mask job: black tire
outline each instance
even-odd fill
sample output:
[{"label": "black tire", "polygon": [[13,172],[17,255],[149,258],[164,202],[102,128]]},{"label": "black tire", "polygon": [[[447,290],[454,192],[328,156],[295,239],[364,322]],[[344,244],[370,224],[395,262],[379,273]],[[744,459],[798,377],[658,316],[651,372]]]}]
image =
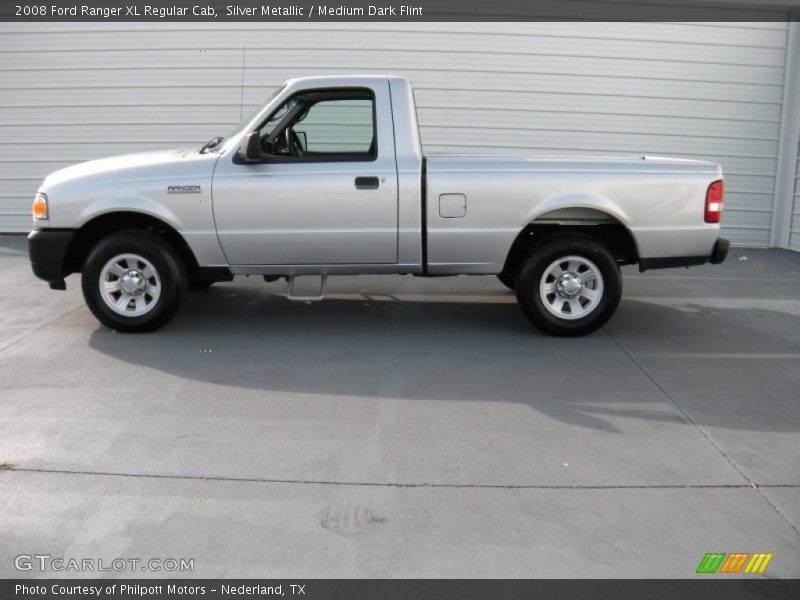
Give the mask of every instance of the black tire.
[{"label": "black tire", "polygon": [[[536,327],[549,334],[559,336],[581,336],[592,332],[603,326],[614,313],[619,304],[622,291],[622,279],[616,260],[603,245],[588,236],[571,235],[552,239],[535,248],[528,256],[518,277],[516,290],[518,302],[523,312]],[[586,316],[573,318],[566,315],[559,317],[547,308],[540,292],[540,285],[547,269],[556,261],[565,257],[577,257],[591,262],[597,269],[602,277],[602,291],[594,306],[590,307],[591,301],[584,297],[574,297],[580,302],[586,301],[589,312]],[[558,305],[559,296],[554,293],[546,296],[549,302]],[[560,306],[562,311],[573,310],[569,307],[570,299],[564,299]],[[582,286],[598,286],[598,282]],[[557,282],[548,275],[554,286]],[[554,306],[553,310],[559,310],[559,306]]]},{"label": "black tire", "polygon": [[516,289],[516,274],[502,272],[497,274],[497,278],[502,284],[508,288],[513,291]]},{"label": "black tire", "polygon": [[199,276],[189,281],[188,288],[190,290],[203,290],[207,289],[213,285],[216,282],[206,277]]},{"label": "black tire", "polygon": [[[163,238],[146,231],[123,231],[104,238],[91,250],[84,264],[82,275],[82,289],[85,300],[91,311],[99,321],[108,327],[120,332],[144,332],[156,330],[172,319],[178,310],[185,296],[187,287],[187,278],[185,268],[177,251]],[[150,262],[160,281],[158,298],[144,315],[128,316],[117,313],[106,303],[100,290],[101,273],[108,262],[115,257],[124,254],[134,254]]]}]

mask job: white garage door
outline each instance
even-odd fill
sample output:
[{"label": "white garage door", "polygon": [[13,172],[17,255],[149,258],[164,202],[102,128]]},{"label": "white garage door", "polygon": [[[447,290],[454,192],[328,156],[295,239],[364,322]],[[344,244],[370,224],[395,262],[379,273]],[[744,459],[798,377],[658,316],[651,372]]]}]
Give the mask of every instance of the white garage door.
[{"label": "white garage door", "polygon": [[727,177],[725,233],[737,243],[766,245],[769,239],[787,37],[786,23],[645,24],[627,23],[391,23],[215,24],[1,24],[0,33],[0,231],[28,229],[30,200],[44,174],[77,161],[113,154],[200,143],[226,131],[285,78],[313,74],[384,72],[408,76],[416,86],[424,151],[514,153],[644,154],[693,157],[721,162]]}]

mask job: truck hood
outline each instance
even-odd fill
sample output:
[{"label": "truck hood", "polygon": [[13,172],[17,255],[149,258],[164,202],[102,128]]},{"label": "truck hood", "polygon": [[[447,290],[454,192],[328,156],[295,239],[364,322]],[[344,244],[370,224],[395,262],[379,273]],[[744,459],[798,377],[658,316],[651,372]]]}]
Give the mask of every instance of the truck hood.
[{"label": "truck hood", "polygon": [[145,173],[149,171],[148,167],[161,166],[183,161],[189,156],[198,155],[196,148],[175,149],[154,151],[116,156],[79,163],[56,171],[47,176],[39,190],[44,191],[56,185],[84,178],[95,177],[111,174],[121,175],[121,172],[131,172],[143,169]]}]

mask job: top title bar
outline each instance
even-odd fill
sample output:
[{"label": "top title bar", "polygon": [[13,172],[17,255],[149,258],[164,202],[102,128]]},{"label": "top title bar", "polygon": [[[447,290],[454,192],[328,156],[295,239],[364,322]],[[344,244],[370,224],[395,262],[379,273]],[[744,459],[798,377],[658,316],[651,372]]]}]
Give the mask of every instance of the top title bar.
[{"label": "top title bar", "polygon": [[472,21],[696,21],[781,22],[800,20],[800,0],[682,0],[668,4],[661,0],[594,1],[589,0],[330,0],[151,0],[144,2],[136,0],[4,0],[0,5],[0,22],[59,22],[82,21],[109,22],[218,22],[381,21],[425,22]]}]

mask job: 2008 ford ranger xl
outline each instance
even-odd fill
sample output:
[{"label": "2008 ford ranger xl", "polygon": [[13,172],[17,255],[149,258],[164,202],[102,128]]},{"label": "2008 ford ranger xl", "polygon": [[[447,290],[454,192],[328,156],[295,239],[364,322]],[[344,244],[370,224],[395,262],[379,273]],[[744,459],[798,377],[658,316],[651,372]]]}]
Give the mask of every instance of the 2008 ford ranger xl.
[{"label": "2008 ford ranger xl", "polygon": [[723,188],[721,167],[708,162],[658,158],[582,158],[422,154],[412,87],[404,78],[390,76],[306,77],[288,81],[254,114],[224,138],[215,138],[201,148],[134,154],[86,162],[54,172],[41,184],[33,204],[34,228],[28,239],[33,272],[55,289],[65,289],[65,275],[81,272],[83,296],[92,312],[105,325],[124,332],[155,330],[173,318],[188,288],[199,288],[240,275],[263,275],[267,281],[287,277],[292,298],[296,275],[320,276],[320,298],[328,274],[494,275],[515,292],[522,311],[538,328],[555,335],[584,335],[603,325],[616,310],[622,291],[620,265],[638,263],[640,270],[723,262],[730,244],[719,236]]}]

